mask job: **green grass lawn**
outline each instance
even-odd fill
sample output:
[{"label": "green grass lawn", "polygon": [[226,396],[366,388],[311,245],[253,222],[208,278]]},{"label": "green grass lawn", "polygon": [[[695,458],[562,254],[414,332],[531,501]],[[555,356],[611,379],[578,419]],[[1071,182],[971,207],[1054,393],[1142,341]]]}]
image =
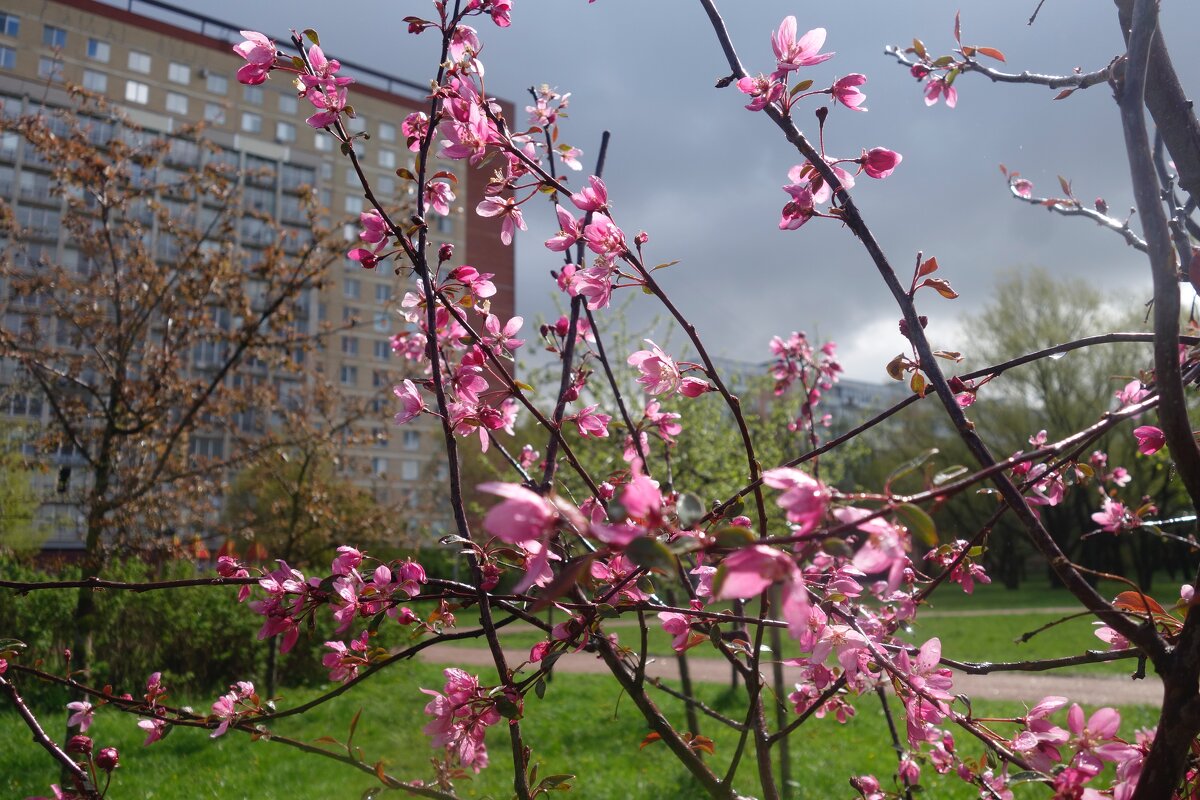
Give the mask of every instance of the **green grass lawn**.
[{"label": "green grass lawn", "polygon": [[[1069,620],[1040,633],[1025,643],[1014,643],[1022,635],[1061,618],[1062,614],[1035,610],[998,610],[982,616],[920,616],[910,629],[900,632],[900,637],[917,645],[934,637],[941,638],[944,656],[963,661],[1012,661],[1042,659],[1078,655],[1088,650],[1105,650],[1109,646],[1094,635],[1091,617]],[[541,632],[517,622],[501,639],[505,647],[525,652],[544,637]],[[671,637],[663,631],[657,619],[649,616],[648,650],[651,655],[666,656],[671,654]],[[1133,672],[1136,661],[1125,661],[1075,666],[1062,670],[1066,672],[1096,674],[1116,674]],[[625,646],[636,647],[638,634],[635,626],[621,625],[610,628]],[[689,656],[703,658],[722,658],[708,642],[689,650]],[[789,658],[800,654],[793,642],[785,637],[782,658]],[[483,640],[470,639],[451,642],[457,647],[485,647]]]},{"label": "green grass lawn", "polygon": [[[163,741],[144,749],[134,718],[101,709],[90,732],[98,746],[118,746],[122,757],[111,798],[293,800],[300,798],[358,799],[374,779],[343,765],[267,741],[250,742],[246,736],[230,734],[213,741],[203,731],[177,729]],[[544,701],[529,695],[523,728],[542,773],[576,773],[581,779],[570,796],[581,798],[689,798],[701,796],[689,775],[672,761],[661,743],[638,749],[648,729],[629,699],[607,677],[560,674],[550,684]],[[382,757],[393,774],[404,779],[429,778],[432,750],[420,730],[426,720],[421,710],[427,698],[417,688],[441,688],[440,667],[417,663],[404,663],[297,720],[280,721],[276,732],[310,741],[326,734],[343,739],[354,712],[364,709],[355,739],[371,762]],[[843,726],[830,719],[811,721],[791,739],[798,798],[850,798],[847,777],[869,771],[887,780],[895,763],[879,703],[864,697],[856,717]],[[0,712],[0,797],[17,798],[46,793],[57,772],[47,755],[35,745],[15,713]],[[510,798],[508,736],[498,725],[488,740],[492,767],[456,788],[466,798]],[[953,778],[942,779],[926,768],[927,797],[976,798],[978,792]],[[704,718],[701,732],[717,740],[713,766],[723,769],[734,749],[735,736]],[[735,717],[741,713],[737,698],[718,685],[705,685],[701,694],[707,702]],[[977,716],[1002,716],[1024,713],[1019,703],[976,703]],[[1153,723],[1149,708],[1124,709],[1123,731]],[[752,764],[744,763],[739,790],[750,795],[758,791]],[[672,719],[682,726],[681,705],[662,694],[656,696]],[[62,729],[64,714],[44,714],[45,727],[53,733]],[[965,735],[957,737],[962,753],[978,755],[974,741]],[[282,700],[281,707],[304,700],[312,692],[298,692]],[[1017,797],[1039,797],[1045,793],[1023,786]],[[197,708],[208,706],[212,698],[192,701]]]}]

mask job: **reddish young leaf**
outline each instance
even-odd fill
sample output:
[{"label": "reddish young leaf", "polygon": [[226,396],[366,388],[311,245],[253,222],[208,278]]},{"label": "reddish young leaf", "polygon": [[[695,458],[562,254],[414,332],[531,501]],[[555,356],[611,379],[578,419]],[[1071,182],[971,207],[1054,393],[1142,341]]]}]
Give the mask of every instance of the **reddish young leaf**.
[{"label": "reddish young leaf", "polygon": [[1075,90],[1074,88],[1070,88],[1062,91],[1052,99],[1057,100],[1064,99],[1072,94]]},{"label": "reddish young leaf", "polygon": [[936,257],[932,257],[920,265],[917,276],[919,277],[923,277],[937,271],[938,265]]},{"label": "reddish young leaf", "polygon": [[950,299],[954,299],[959,296],[951,287],[948,281],[938,278],[927,278],[920,286],[928,286],[936,291],[945,298]]},{"label": "reddish young leaf", "polygon": [[996,48],[988,47],[978,47],[977,52],[982,55],[992,58],[1001,62],[1006,62],[1006,60],[1003,53]]},{"label": "reddish young leaf", "polygon": [[1113,602],[1114,607],[1121,609],[1138,612],[1149,612],[1153,614],[1165,614],[1163,607],[1151,597],[1132,590],[1123,592],[1117,595]]},{"label": "reddish young leaf", "polygon": [[642,741],[638,748],[641,749],[654,742],[661,740],[661,736],[656,732],[650,732]]},{"label": "reddish young leaf", "polygon": [[961,45],[961,12],[957,11],[955,16],[954,29],[954,37],[957,43]]}]

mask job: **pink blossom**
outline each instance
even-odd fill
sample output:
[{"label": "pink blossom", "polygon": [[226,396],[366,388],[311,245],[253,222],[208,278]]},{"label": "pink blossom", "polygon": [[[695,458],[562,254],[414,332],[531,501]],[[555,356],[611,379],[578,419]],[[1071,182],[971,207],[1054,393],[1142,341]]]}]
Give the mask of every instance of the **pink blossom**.
[{"label": "pink blossom", "polygon": [[155,718],[151,719],[142,719],[136,725],[148,733],[142,745],[147,746],[162,739],[166,734],[169,729],[167,721],[160,718]]},{"label": "pink blossom", "polygon": [[309,89],[305,94],[318,111],[306,119],[307,124],[316,129],[322,129],[336,124],[347,106],[347,93],[346,89],[326,84],[321,87]]},{"label": "pink blossom", "polygon": [[264,34],[256,31],[240,31],[245,40],[234,46],[233,50],[248,62],[237,71],[237,79],[240,83],[248,85],[258,85],[265,82],[274,64],[277,50],[275,43]]},{"label": "pink blossom", "polygon": [[402,410],[394,415],[394,422],[398,425],[404,424],[419,416],[424,409],[424,403],[414,383],[407,378],[402,383],[393,387],[393,393],[402,401]]},{"label": "pink blossom", "polygon": [[716,390],[713,386],[705,380],[694,377],[683,377],[680,382],[679,393],[686,397],[695,398],[707,393]]},{"label": "pink blossom", "polygon": [[868,650],[868,643],[865,636],[846,625],[827,625],[813,649],[810,659],[813,663],[823,663],[831,652],[836,654],[837,660],[848,674],[852,675],[858,672],[858,653]]},{"label": "pink blossom", "polygon": [[829,500],[829,492],[820,482],[798,469],[787,467],[780,467],[763,472],[763,483],[772,488],[783,490],[783,494],[776,501],[778,505],[786,510],[788,520],[798,525],[798,533],[802,534],[807,533],[819,526],[823,519]]},{"label": "pink blossom", "polygon": [[489,335],[490,340],[497,346],[507,351],[513,352],[524,344],[524,340],[515,338],[523,324],[523,317],[515,316],[502,326],[498,317],[490,313],[485,319],[485,328]]},{"label": "pink blossom", "polygon": [[490,482],[479,485],[478,490],[503,497],[503,501],[489,509],[484,519],[483,526],[491,534],[501,540],[510,543],[518,543],[541,539],[553,531],[559,517],[553,506],[539,495],[519,485],[496,482]]},{"label": "pink blossom", "polygon": [[1116,737],[1120,723],[1120,713],[1109,707],[1099,709],[1088,718],[1085,725],[1083,709],[1075,703],[1068,712],[1067,720],[1069,729],[1073,737],[1070,743],[1077,751],[1074,763],[1095,773],[1102,769],[1104,761],[1117,761],[1129,754],[1130,746],[1121,742],[1112,741]]},{"label": "pink blossom", "polygon": [[830,90],[834,100],[855,111],[867,111],[861,105],[866,99],[865,95],[857,88],[866,82],[866,76],[858,73],[852,73],[835,81]]},{"label": "pink blossom", "polygon": [[[657,616],[661,620],[664,631],[673,637],[672,644],[672,649],[681,653],[707,639],[703,633],[694,633],[691,626],[696,618],[686,614],[677,612],[660,612]],[[693,607],[698,610],[702,605],[697,601],[692,601]]]},{"label": "pink blossom", "polygon": [[597,212],[593,214],[591,223],[584,228],[582,235],[590,250],[596,253],[604,255],[620,255],[627,251],[624,235],[620,228],[616,226],[606,214]]},{"label": "pink blossom", "polygon": [[562,252],[570,248],[580,238],[582,225],[581,221],[576,219],[560,205],[555,205],[556,213],[559,225],[559,232],[545,242],[546,249],[556,252]]},{"label": "pink blossom", "polygon": [[573,170],[578,171],[582,170],[582,163],[579,158],[583,155],[583,151],[579,148],[561,145],[558,150],[559,156],[564,165]]},{"label": "pink blossom", "polygon": [[439,180],[427,182],[425,189],[425,200],[429,207],[436,213],[443,216],[449,215],[450,211],[449,204],[455,200],[456,196],[448,182]]},{"label": "pink blossom", "polygon": [[636,380],[645,387],[645,391],[652,395],[673,394],[681,387],[681,376],[679,368],[675,361],[650,339],[645,339],[650,349],[637,351],[628,356],[627,362],[638,369],[643,374]]},{"label": "pink blossom", "polygon": [[1153,426],[1142,426],[1134,429],[1133,433],[1138,443],[1137,448],[1139,452],[1145,455],[1152,455],[1162,448],[1165,444],[1165,436],[1163,432],[1160,428]]},{"label": "pink blossom", "polygon": [[800,67],[811,66],[821,63],[833,57],[834,53],[818,53],[826,40],[826,29],[818,28],[809,31],[798,40],[796,39],[797,25],[795,16],[788,16],[783,19],[778,30],[773,33],[771,39],[772,48],[777,59],[777,67],[780,74],[794,70]]},{"label": "pink blossom", "polygon": [[717,592],[714,599],[747,599],[757,596],[775,582],[792,576],[798,569],[790,556],[778,550],[764,545],[754,545],[733,552],[724,559],[718,572],[718,581],[714,582]]},{"label": "pink blossom", "polygon": [[462,62],[464,58],[471,59],[481,50],[481,44],[475,29],[465,25],[458,25],[452,33],[448,49],[449,57],[456,62]]},{"label": "pink blossom", "polygon": [[887,178],[902,160],[902,156],[898,153],[881,147],[875,147],[863,153],[862,160],[863,171],[870,177],[877,179]]},{"label": "pink blossom", "polygon": [[793,185],[783,187],[792,197],[783,208],[779,225],[779,230],[795,230],[802,226],[815,215],[813,192],[808,185]]},{"label": "pink blossom", "polygon": [[582,211],[601,211],[607,207],[608,201],[606,186],[601,178],[593,175],[588,178],[589,185],[578,192],[570,195],[571,202]]},{"label": "pink blossom", "polygon": [[1027,179],[1019,178],[1011,182],[1012,190],[1019,196],[1025,199],[1031,199],[1033,190],[1033,183]]},{"label": "pink blossom", "polygon": [[404,119],[401,125],[401,131],[406,137],[408,144],[408,149],[413,152],[419,152],[421,142],[428,132],[428,116],[423,112],[412,112]]},{"label": "pink blossom", "polygon": [[598,404],[594,404],[586,407],[574,415],[565,419],[564,421],[573,421],[576,425],[580,435],[586,437],[606,438],[609,434],[608,426],[611,421],[611,416],[596,411]]},{"label": "pink blossom", "polygon": [[94,716],[94,707],[90,702],[84,701],[75,701],[68,703],[66,707],[74,713],[68,718],[67,723],[68,727],[78,726],[80,733],[85,733],[92,724]]},{"label": "pink blossom", "polygon": [[760,111],[772,103],[778,102],[784,95],[787,87],[780,79],[773,75],[769,77],[761,75],[754,77],[744,77],[738,80],[737,86],[740,91],[752,98],[745,108],[751,111]]},{"label": "pink blossom", "polygon": [[363,558],[363,554],[354,547],[345,545],[337,547],[337,555],[333,560],[331,567],[331,572],[336,575],[343,576],[348,576],[361,562]]},{"label": "pink blossom", "polygon": [[456,268],[449,273],[450,278],[459,282],[470,292],[480,299],[485,299],[495,295],[497,290],[491,279],[495,277],[493,273],[480,272],[473,267],[466,264]]},{"label": "pink blossom", "polygon": [[471,165],[478,165],[487,153],[487,146],[495,137],[494,127],[474,103],[469,103],[464,120],[451,116],[442,125],[441,130],[447,138],[441,142],[442,156],[455,160],[467,158]]},{"label": "pink blossom", "polygon": [[501,217],[501,242],[505,245],[512,245],[515,229],[528,230],[519,206],[513,198],[509,197],[505,198],[487,197],[477,205],[476,213],[484,217]]},{"label": "pink blossom", "polygon": [[934,78],[927,83],[925,91],[925,105],[930,106],[936,103],[940,97],[944,96],[947,108],[955,108],[957,103],[957,90],[941,78]]},{"label": "pink blossom", "polygon": [[360,214],[360,223],[362,230],[359,235],[362,241],[372,244],[378,244],[387,240],[389,233],[388,224],[378,210],[372,209]]},{"label": "pink blossom", "polygon": [[1135,379],[1127,383],[1125,387],[1116,393],[1115,396],[1118,400],[1121,407],[1135,404],[1140,402],[1150,395],[1150,391],[1143,388],[1141,381]]},{"label": "pink blossom", "polygon": [[1099,525],[1101,529],[1113,533],[1118,533],[1124,528],[1129,527],[1132,515],[1123,504],[1109,497],[1105,497],[1103,501],[1102,510],[1092,514],[1092,520]]}]

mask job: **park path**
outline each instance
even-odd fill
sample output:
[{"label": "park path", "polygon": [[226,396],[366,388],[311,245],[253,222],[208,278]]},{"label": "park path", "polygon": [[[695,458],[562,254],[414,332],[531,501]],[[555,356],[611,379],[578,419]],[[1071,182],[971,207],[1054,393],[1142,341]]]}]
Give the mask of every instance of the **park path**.
[{"label": "park path", "polygon": [[[1152,675],[1138,682],[1124,676],[1048,675],[1024,673],[996,673],[984,676],[955,673],[954,690],[975,699],[989,699],[1035,703],[1045,696],[1062,695],[1089,707],[1109,705],[1160,705],[1162,698],[1161,680]],[[435,645],[422,651],[419,658],[430,663],[469,667],[493,667],[491,652],[484,648]],[[562,673],[589,674],[608,674],[608,668],[593,654],[580,652],[560,657],[554,669]],[[730,666],[716,659],[693,658],[687,663],[693,680],[726,684],[730,678]],[[674,658],[651,660],[647,667],[647,676],[678,681],[677,663]],[[528,651],[505,649],[510,664],[519,664],[527,659]],[[785,681],[792,683],[799,679],[800,669],[784,666]]]}]

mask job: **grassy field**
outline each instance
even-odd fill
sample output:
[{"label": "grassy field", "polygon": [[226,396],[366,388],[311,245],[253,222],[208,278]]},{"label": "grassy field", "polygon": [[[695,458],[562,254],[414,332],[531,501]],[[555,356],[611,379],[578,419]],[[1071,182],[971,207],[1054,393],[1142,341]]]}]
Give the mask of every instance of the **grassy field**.
[{"label": "grassy field", "polygon": [[[968,609],[960,607],[948,614],[941,613],[941,605],[920,616],[911,628],[901,632],[901,637],[917,645],[935,636],[941,639],[945,657],[966,661],[1008,661],[1043,659],[1077,655],[1089,650],[1105,650],[1108,645],[1094,636],[1091,618],[1072,619],[1047,629],[1023,643],[1015,642],[1025,634],[1062,618],[1065,614],[1038,609],[1068,605],[1068,597],[1060,591],[1048,590],[1023,598],[1027,605],[1018,602],[1009,607],[999,605],[996,592],[983,595],[979,616],[959,616],[956,612]],[[544,637],[538,631],[518,622],[502,638],[505,647],[526,651]],[[1094,674],[1116,674],[1133,672],[1135,661],[1123,661],[1072,667],[1063,672]],[[663,632],[657,619],[650,617],[649,653],[658,656],[670,655],[671,637]],[[637,628],[625,622],[608,629],[616,632],[624,645],[635,646]],[[690,656],[703,658],[721,658],[720,654],[708,644],[703,644],[689,651]],[[791,641],[785,639],[781,657],[789,658],[799,654]],[[459,640],[454,645],[466,647],[486,646],[478,640]]]},{"label": "grassy field", "polygon": [[[231,734],[214,741],[202,731],[178,729],[161,742],[144,749],[134,718],[102,710],[90,732],[99,746],[119,746],[123,757],[110,797],[127,799],[186,800],[294,800],[299,797],[355,800],[375,781],[351,768],[277,744]],[[544,701],[529,695],[523,729],[543,773],[575,773],[583,778],[569,796],[600,800],[632,798],[690,798],[700,796],[690,776],[672,762],[660,743],[637,749],[648,727],[608,677],[562,674],[551,682]],[[441,688],[441,671],[436,665],[402,664],[298,720],[281,720],[276,732],[310,741],[326,734],[343,739],[354,712],[365,708],[355,737],[370,762],[383,757],[392,773],[405,779],[428,778],[432,750],[420,729],[426,722],[421,710],[427,698],[417,688]],[[830,719],[813,720],[793,737],[794,774],[799,798],[851,798],[846,780],[851,775],[874,771],[883,780],[895,765],[879,703],[864,698],[857,716],[843,726]],[[14,713],[0,713],[0,797],[17,798],[47,793],[56,771],[44,752],[37,748]],[[497,725],[488,741],[493,765],[473,780],[458,783],[458,792],[465,798],[508,798],[512,791],[505,778],[510,763],[507,732]],[[927,797],[976,798],[978,792],[953,778],[943,779],[926,768]],[[701,731],[716,740],[715,768],[726,767],[736,742],[729,733],[708,720]],[[704,686],[704,698],[714,706],[735,715],[742,712],[723,687]],[[1147,708],[1123,709],[1122,732],[1151,723],[1153,718]],[[1001,716],[1023,713],[1019,704],[976,703],[976,715]],[[750,767],[737,788],[752,795],[759,790]],[[660,694],[661,705],[673,719],[682,720],[680,705]],[[43,721],[51,732],[62,730],[63,714],[46,714]],[[959,736],[963,754],[978,754],[973,740]],[[1045,794],[1026,786],[1016,796],[1033,798]],[[307,692],[284,698],[281,707],[304,700]],[[212,701],[196,699],[196,708]]]}]

